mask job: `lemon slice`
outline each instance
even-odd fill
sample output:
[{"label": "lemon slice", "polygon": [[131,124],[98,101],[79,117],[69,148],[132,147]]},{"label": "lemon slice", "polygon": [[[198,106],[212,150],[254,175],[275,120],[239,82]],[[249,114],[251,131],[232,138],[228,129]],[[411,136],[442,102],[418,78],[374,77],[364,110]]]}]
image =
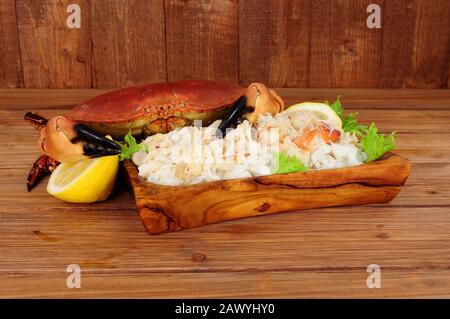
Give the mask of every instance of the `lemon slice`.
[{"label": "lemon slice", "polygon": [[293,105],[286,109],[286,111],[291,111],[304,110],[309,111],[313,113],[321,120],[325,121],[330,124],[331,124],[333,128],[337,128],[342,129],[342,122],[340,118],[334,111],[330,106],[324,103],[312,102],[304,102],[297,104]]},{"label": "lemon slice", "polygon": [[113,156],[109,156],[83,160],[75,163],[61,163],[53,172],[49,180],[47,187],[48,193],[64,201],[75,203],[88,203],[105,200],[110,194],[113,188],[118,169],[119,159],[117,154]]}]

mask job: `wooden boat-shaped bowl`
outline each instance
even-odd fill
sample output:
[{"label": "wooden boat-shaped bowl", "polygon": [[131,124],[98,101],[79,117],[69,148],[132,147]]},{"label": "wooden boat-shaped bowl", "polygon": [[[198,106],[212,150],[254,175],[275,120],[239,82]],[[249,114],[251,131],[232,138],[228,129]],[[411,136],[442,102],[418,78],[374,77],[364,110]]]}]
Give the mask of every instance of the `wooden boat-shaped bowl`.
[{"label": "wooden boat-shaped bowl", "polygon": [[386,203],[395,198],[408,177],[411,165],[410,160],[393,153],[389,153],[380,159],[372,163],[338,169],[318,170],[240,179],[218,181],[186,186],[163,186],[149,183],[139,177],[137,167],[130,161],[125,161],[124,165],[140,217],[149,234],[157,234],[185,229],[240,218],[313,208],[363,204]]}]

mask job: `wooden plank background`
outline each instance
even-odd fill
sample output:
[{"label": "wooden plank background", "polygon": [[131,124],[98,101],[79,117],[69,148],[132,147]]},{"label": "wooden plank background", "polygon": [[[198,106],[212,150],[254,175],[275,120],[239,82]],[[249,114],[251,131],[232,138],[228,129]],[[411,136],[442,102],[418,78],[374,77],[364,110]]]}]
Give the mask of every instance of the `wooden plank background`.
[{"label": "wooden plank background", "polygon": [[[449,88],[450,79],[450,1],[446,0],[313,0],[95,0],[0,0],[0,88],[112,88],[150,82],[190,79],[216,79],[246,85],[254,81],[263,82],[273,87],[294,87],[331,88],[335,87],[376,88]],[[366,28],[367,6],[371,3],[378,3],[382,10],[382,29]],[[81,8],[81,29],[68,29],[66,25],[67,5],[77,3]]]},{"label": "wooden plank background", "polygon": [[[132,196],[126,189],[126,185],[118,183],[118,191],[107,201],[94,204],[71,204],[60,201],[46,193],[46,179],[30,193],[26,191],[25,180],[31,165],[38,155],[36,144],[37,131],[23,122],[23,115],[28,110],[34,110],[48,117],[66,113],[72,106],[107,90],[103,89],[41,90],[0,90],[0,125],[3,135],[0,146],[0,297],[67,298],[143,297],[164,298],[243,298],[254,297],[265,298],[336,297],[368,298],[379,297],[450,298],[450,125],[450,90],[428,89],[379,90],[375,89],[286,89],[277,89],[287,104],[307,100],[319,101],[330,100],[341,94],[343,103],[348,111],[359,112],[358,118],[365,124],[375,121],[382,132],[398,131],[396,151],[414,163],[406,184],[395,200],[387,204],[317,209],[250,218],[157,236],[147,235],[138,217]],[[82,270],[81,289],[66,289],[66,266],[73,263],[79,264]],[[366,289],[367,265],[380,264],[382,289]]]}]

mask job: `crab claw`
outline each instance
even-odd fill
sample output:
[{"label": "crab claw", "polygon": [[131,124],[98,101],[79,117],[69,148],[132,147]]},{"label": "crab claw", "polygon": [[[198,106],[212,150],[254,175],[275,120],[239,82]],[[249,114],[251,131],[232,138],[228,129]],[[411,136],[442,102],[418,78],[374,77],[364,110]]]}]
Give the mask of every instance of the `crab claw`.
[{"label": "crab claw", "polygon": [[229,113],[223,118],[221,123],[218,128],[217,135],[217,137],[221,138],[225,136],[226,134],[226,129],[235,122],[244,110],[245,111],[247,98],[245,96],[241,96],[238,100],[236,100],[230,108]]},{"label": "crab claw", "polygon": [[78,123],[73,126],[73,130],[77,133],[77,136],[71,141],[76,143],[77,142],[83,144],[83,155],[90,157],[98,157],[103,156],[116,155],[120,154],[121,150],[120,145],[112,140],[105,137],[86,127]]},{"label": "crab claw", "polygon": [[47,121],[42,117],[34,113],[27,113],[25,119],[38,129],[40,130],[40,135],[38,144],[42,153],[59,162],[76,162],[86,158],[120,154],[121,150],[120,145],[113,141],[100,135],[92,130],[74,121],[61,116],[54,117]]},{"label": "crab claw", "polygon": [[116,155],[120,153],[121,149],[119,144],[100,135],[88,128],[74,121],[61,116],[57,116],[49,120],[45,128],[41,131],[39,144],[43,153],[60,162],[75,162],[90,157],[95,157],[111,155]]},{"label": "crab claw", "polygon": [[251,83],[247,89],[246,93],[232,104],[228,113],[223,119],[218,129],[222,137],[226,134],[226,128],[233,124],[241,114],[249,110],[254,110],[253,111],[245,114],[244,116],[251,124],[255,123],[260,115],[269,113],[274,115],[284,110],[284,102],[280,96],[273,90],[261,83]]},{"label": "crab claw", "polygon": [[34,186],[46,175],[50,173],[58,166],[59,162],[76,162],[87,158],[119,154],[122,151],[120,145],[113,141],[100,135],[88,128],[74,121],[61,116],[56,116],[49,120],[35,113],[29,112],[25,116],[25,120],[38,130],[40,134],[38,145],[43,154],[39,158],[33,165],[27,178],[27,190],[31,191]]},{"label": "crab claw", "polygon": [[253,112],[245,114],[245,117],[249,122],[254,123],[257,121],[259,115],[268,113],[273,114],[279,113],[284,110],[284,102],[280,96],[273,90],[261,83],[251,83],[248,88],[246,93],[247,101],[247,107],[253,109]]}]

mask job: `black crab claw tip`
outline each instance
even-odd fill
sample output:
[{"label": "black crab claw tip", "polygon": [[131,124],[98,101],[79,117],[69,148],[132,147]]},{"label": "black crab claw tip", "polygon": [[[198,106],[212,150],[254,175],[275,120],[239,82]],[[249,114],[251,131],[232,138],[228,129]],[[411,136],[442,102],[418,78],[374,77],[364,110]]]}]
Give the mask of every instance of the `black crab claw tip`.
[{"label": "black crab claw tip", "polygon": [[[246,108],[246,104],[247,100],[246,96],[241,96],[238,100],[234,102],[232,106],[231,106],[227,115],[223,118],[221,123],[219,127],[218,126],[218,137],[225,137],[226,131],[226,129],[232,125],[239,117],[244,111]],[[219,133],[220,130],[221,133]]]},{"label": "black crab claw tip", "polygon": [[92,157],[98,157],[103,156],[116,155],[120,154],[121,150],[120,145],[116,142],[107,138],[84,126],[80,124],[75,124],[74,129],[78,136],[73,142],[84,141],[83,147],[84,155]]}]

